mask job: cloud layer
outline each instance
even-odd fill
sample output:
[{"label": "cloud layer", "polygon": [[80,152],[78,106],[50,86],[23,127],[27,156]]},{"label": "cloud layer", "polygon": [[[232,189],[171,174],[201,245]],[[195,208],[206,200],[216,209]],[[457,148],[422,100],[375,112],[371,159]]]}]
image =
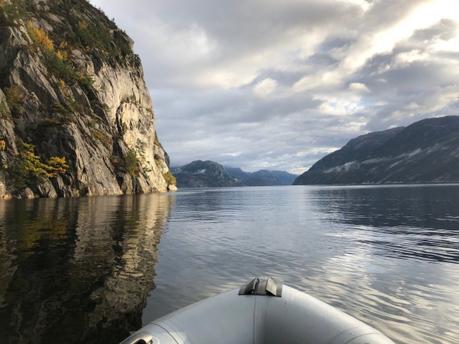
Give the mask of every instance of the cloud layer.
[{"label": "cloud layer", "polygon": [[142,58],[146,78],[155,106],[159,136],[175,166],[197,159],[209,159],[250,170],[265,168],[302,172],[322,156],[339,147],[356,135],[410,123],[421,118],[459,113],[459,5],[456,0],[373,0],[255,0],[233,1],[195,0],[139,0],[129,2],[122,0],[92,0],[120,25],[135,41],[135,50]]}]

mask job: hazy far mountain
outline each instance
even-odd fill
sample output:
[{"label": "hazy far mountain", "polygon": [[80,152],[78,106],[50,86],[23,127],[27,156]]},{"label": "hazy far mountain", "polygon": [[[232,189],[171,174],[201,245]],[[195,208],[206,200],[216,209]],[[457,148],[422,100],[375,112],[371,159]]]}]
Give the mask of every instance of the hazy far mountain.
[{"label": "hazy far mountain", "polygon": [[226,171],[233,177],[238,179],[243,185],[250,186],[258,186],[281,185],[291,185],[297,176],[284,171],[270,170],[261,170],[254,172],[245,172],[239,168],[235,168],[225,167]]},{"label": "hazy far mountain", "polygon": [[222,165],[212,161],[207,161],[197,160],[180,167],[174,167],[173,172],[177,180],[177,187],[182,188],[216,187],[240,186],[240,183],[234,178],[227,173]]},{"label": "hazy far mountain", "polygon": [[173,172],[177,179],[177,183],[178,187],[186,188],[199,187],[219,187],[242,186],[258,186],[281,185],[291,185],[297,176],[283,171],[276,171],[262,170],[254,172],[246,172],[239,168],[227,167],[212,161],[205,161],[197,160],[183,166],[173,168]]}]

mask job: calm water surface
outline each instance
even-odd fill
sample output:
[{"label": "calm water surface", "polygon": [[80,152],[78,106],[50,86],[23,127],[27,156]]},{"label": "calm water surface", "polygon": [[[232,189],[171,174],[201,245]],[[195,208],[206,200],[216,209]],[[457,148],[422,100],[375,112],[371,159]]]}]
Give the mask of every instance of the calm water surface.
[{"label": "calm water surface", "polygon": [[7,343],[114,343],[145,323],[180,307],[240,285],[254,276],[274,276],[331,304],[383,331],[397,343],[459,343],[459,185],[437,186],[369,187],[274,187],[191,190],[168,195],[79,199],[0,202],[0,338]]}]

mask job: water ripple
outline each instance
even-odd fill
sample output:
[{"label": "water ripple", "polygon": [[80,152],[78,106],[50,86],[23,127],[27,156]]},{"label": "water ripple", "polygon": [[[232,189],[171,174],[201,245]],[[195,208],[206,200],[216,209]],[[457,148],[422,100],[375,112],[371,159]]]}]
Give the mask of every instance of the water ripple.
[{"label": "water ripple", "polygon": [[459,200],[459,186],[434,187],[349,188],[343,187],[311,187],[259,188],[214,190],[177,194],[175,212],[168,224],[168,230],[160,245],[156,281],[157,289],[151,294],[143,317],[146,322],[180,307],[201,299],[238,286],[253,276],[264,275],[274,276],[331,304],[381,330],[399,343],[459,343],[459,208],[455,207]]}]

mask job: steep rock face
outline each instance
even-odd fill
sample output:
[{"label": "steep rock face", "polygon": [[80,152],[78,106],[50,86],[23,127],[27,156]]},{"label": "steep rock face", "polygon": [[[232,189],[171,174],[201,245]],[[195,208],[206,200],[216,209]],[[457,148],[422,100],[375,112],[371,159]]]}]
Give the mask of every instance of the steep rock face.
[{"label": "steep rock face", "polygon": [[143,78],[143,72],[140,60],[132,51],[132,40],[101,12],[83,0],[2,0],[0,6],[0,197],[56,197],[137,193],[163,191],[174,188],[167,155],[157,138],[151,100]]},{"label": "steep rock face", "polygon": [[367,134],[352,140],[341,149],[328,155],[313,165],[310,169],[295,180],[295,184],[325,184],[406,183],[455,182],[459,181],[459,117],[454,116],[422,120],[407,127],[396,128],[384,131]]}]

